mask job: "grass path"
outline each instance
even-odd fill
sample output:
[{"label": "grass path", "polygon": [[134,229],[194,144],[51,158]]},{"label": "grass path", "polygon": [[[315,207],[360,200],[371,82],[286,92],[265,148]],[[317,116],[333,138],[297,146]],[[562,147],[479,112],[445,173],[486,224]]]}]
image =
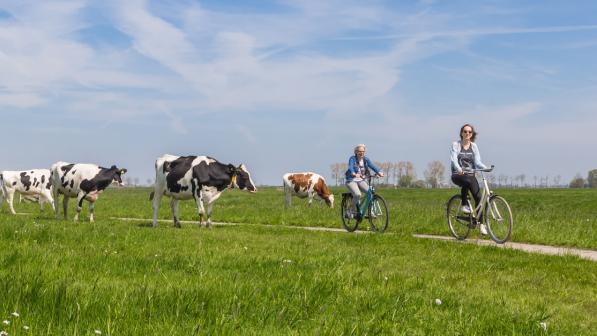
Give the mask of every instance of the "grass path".
[{"label": "grass path", "polygon": [[[575,255],[590,260],[597,261],[597,251],[591,250],[544,245],[510,242],[503,244],[498,244],[490,240],[482,239],[470,239],[462,241],[457,241],[452,237],[435,235],[413,234],[414,237],[458,242],[512,249],[519,250],[531,253],[536,253],[548,255],[556,255],[560,256],[569,255]],[[346,230],[334,228],[281,225],[261,224],[231,223],[214,222],[213,225],[225,226],[234,225],[251,225],[264,227],[287,228],[301,229],[309,231],[323,231],[343,233],[348,233]],[[112,217],[112,219],[127,221],[151,222],[151,219],[137,218],[126,218]],[[182,223],[191,224],[196,224],[196,221],[181,221]],[[355,231],[355,233],[360,234],[370,233],[370,231],[362,231]],[[157,220],[161,223],[171,223],[171,220]]]}]

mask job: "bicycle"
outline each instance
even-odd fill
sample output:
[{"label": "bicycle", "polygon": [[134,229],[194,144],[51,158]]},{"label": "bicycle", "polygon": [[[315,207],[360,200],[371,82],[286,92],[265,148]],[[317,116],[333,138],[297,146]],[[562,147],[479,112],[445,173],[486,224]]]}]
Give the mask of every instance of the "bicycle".
[{"label": "bicycle", "polygon": [[348,192],[342,193],[341,212],[342,222],[344,227],[348,232],[352,232],[356,230],[363,219],[368,218],[372,231],[374,231],[382,233],[386,231],[389,223],[389,214],[386,202],[382,196],[376,194],[374,186],[372,182],[372,176],[368,176],[368,181],[369,187],[365,195],[364,202],[357,200],[356,213],[354,213],[353,209],[350,209],[352,201],[352,193]]},{"label": "bicycle", "polygon": [[504,198],[493,193],[490,189],[484,174],[484,172],[491,172],[495,166],[491,166],[491,168],[485,169],[477,169],[467,170],[467,172],[480,173],[481,175],[484,187],[481,199],[479,203],[475,208],[470,207],[471,213],[467,214],[462,211],[462,201],[460,193],[451,197],[447,204],[447,213],[448,225],[452,235],[459,240],[463,240],[467,238],[471,230],[481,223],[481,217],[483,217],[489,234],[492,240],[499,244],[504,243],[510,239],[513,223],[512,211],[508,203]]}]

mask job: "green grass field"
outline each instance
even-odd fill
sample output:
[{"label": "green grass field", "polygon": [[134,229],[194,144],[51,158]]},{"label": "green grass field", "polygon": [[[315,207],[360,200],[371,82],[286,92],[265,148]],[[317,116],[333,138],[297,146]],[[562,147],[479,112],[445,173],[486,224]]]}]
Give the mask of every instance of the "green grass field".
[{"label": "green grass field", "polygon": [[[55,221],[48,208],[41,215],[35,204],[16,205],[17,211],[29,214],[12,216],[4,205],[0,220],[0,319],[10,322],[0,327],[11,335],[94,335],[97,329],[104,335],[284,334],[421,335],[482,335],[489,334],[530,335],[592,335],[597,329],[597,263],[575,257],[546,256],[510,250],[412,238],[413,232],[449,235],[444,216],[445,201],[457,190],[378,190],[389,202],[392,217],[388,234],[363,235],[247,225],[199,228],[194,224],[184,224],[182,229],[173,229],[171,221],[157,229],[149,227],[149,221],[125,222],[112,217],[150,218],[149,189],[133,189],[109,189],[96,204],[96,223],[84,221]],[[597,190],[498,190],[511,204],[515,218],[513,240],[597,249]],[[265,187],[255,194],[227,190],[214,206],[213,221],[282,225],[341,227],[338,208],[331,209],[315,204],[309,208],[304,200],[294,199],[293,208],[284,211],[282,191]],[[181,202],[181,220],[198,219],[193,202]],[[171,219],[167,201],[163,200],[159,218]],[[334,189],[338,200],[341,189]]]}]

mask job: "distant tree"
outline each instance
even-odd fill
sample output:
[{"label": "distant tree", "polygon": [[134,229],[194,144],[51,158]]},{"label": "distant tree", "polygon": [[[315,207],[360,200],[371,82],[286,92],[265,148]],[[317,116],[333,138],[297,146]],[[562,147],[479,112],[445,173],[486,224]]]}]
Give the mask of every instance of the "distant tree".
[{"label": "distant tree", "polygon": [[425,179],[429,184],[432,188],[436,188],[440,187],[444,179],[445,167],[441,162],[436,160],[429,163],[427,169],[424,173]]},{"label": "distant tree", "polygon": [[335,163],[331,165],[330,166],[332,180],[333,178],[335,181],[335,185],[338,186],[339,176],[339,163]]},{"label": "distant tree", "polygon": [[579,174],[577,174],[571,181],[569,185],[570,188],[583,188],[585,184],[585,181],[583,177]]},{"label": "distant tree", "polygon": [[413,182],[411,182],[411,187],[416,188],[426,188],[426,182],[423,180],[417,180]]},{"label": "distant tree", "polygon": [[416,174],[413,163],[409,161],[403,161],[399,162],[398,161],[399,179],[398,183],[400,187],[410,187],[412,183],[416,180]]},{"label": "distant tree", "polygon": [[523,174],[519,175],[519,176],[521,187],[524,187],[526,176],[525,174]]},{"label": "distant tree", "polygon": [[587,179],[588,187],[591,188],[597,188],[597,169],[594,169],[590,171],[589,170]]},{"label": "distant tree", "polygon": [[537,188],[537,176],[533,176],[534,180],[534,187]]},{"label": "distant tree", "polygon": [[553,183],[556,187],[559,186],[560,186],[561,179],[561,175],[558,175],[553,177]]}]

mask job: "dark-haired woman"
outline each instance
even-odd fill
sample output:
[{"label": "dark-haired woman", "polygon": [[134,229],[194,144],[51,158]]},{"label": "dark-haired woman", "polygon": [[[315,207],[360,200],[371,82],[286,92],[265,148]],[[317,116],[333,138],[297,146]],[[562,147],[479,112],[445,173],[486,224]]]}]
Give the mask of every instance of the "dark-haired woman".
[{"label": "dark-haired woman", "polygon": [[[470,169],[486,169],[487,167],[482,163],[480,153],[475,141],[477,133],[475,131],[473,126],[469,124],[464,124],[460,130],[460,140],[452,143],[451,150],[451,168],[452,172],[451,179],[455,184],[461,187],[462,207],[462,211],[467,214],[472,212],[468,198],[469,189],[472,194],[477,206],[481,198],[481,194],[479,185],[474,173]],[[481,234],[486,235],[487,233],[484,223],[480,227]]]}]

